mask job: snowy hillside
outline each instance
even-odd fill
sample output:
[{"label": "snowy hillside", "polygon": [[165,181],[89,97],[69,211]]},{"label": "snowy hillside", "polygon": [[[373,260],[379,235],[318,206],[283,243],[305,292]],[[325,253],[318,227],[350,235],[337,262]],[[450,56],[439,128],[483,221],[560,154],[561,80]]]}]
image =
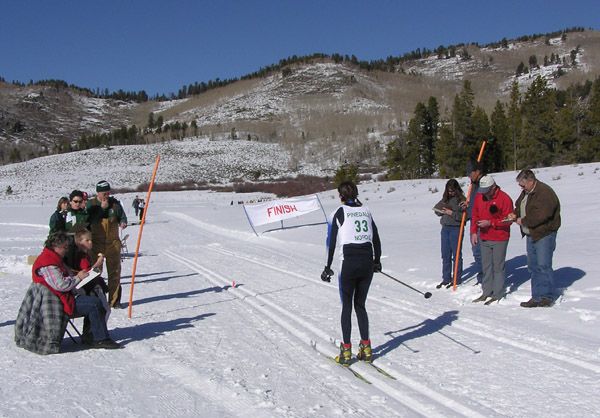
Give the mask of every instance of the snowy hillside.
[{"label": "snowy hillside", "polygon": [[[29,145],[40,156],[40,146],[52,153],[57,145],[75,144],[82,135],[104,133],[133,125],[142,130],[147,127],[150,113],[165,123],[195,124],[200,133],[221,137],[236,129],[244,140],[248,136],[263,141],[303,145],[311,141],[332,143],[332,150],[369,132],[383,140],[383,133],[400,127],[412,117],[416,105],[432,96],[437,97],[440,109],[451,108],[455,94],[459,92],[464,79],[473,84],[477,104],[490,113],[497,100],[507,102],[512,82],[517,81],[523,93],[538,74],[545,77],[551,87],[565,89],[574,84],[594,80],[600,73],[600,31],[569,32],[565,39],[559,37],[512,41],[504,47],[481,47],[470,43],[457,48],[453,56],[426,55],[422,58],[407,59],[385,71],[368,69],[351,61],[337,62],[330,58],[299,61],[257,77],[245,79],[180,100],[161,102],[128,103],[110,99],[93,99],[80,91],[63,87],[21,86],[0,82],[0,138],[6,158],[13,145]],[[528,67],[528,72],[515,76],[520,63]],[[172,133],[163,131],[156,136],[169,139]],[[202,83],[208,80],[182,80],[182,83]],[[27,149],[21,151],[24,159],[31,151]],[[537,65],[529,64],[532,58],[537,61]]]},{"label": "snowy hillside", "polygon": [[[125,347],[118,351],[86,350],[65,338],[61,354],[43,357],[16,347],[13,340],[15,317],[31,278],[26,258],[39,253],[57,196],[74,187],[91,188],[99,176],[122,184],[142,167],[150,171],[152,158],[136,169],[124,150],[114,149],[102,161],[102,171],[78,169],[72,177],[72,165],[47,163],[28,176],[6,172],[20,198],[0,201],[0,269],[2,304],[0,311],[0,416],[256,417],[532,417],[596,417],[600,415],[600,335],[600,301],[597,216],[600,163],[537,169],[538,178],[555,189],[562,202],[562,220],[554,261],[558,293],[555,307],[526,309],[518,305],[530,297],[524,242],[514,226],[507,254],[507,297],[489,307],[470,302],[481,293],[468,269],[472,261],[470,247],[463,246],[467,281],[455,291],[435,288],[440,279],[439,220],[431,209],[440,198],[445,179],[361,183],[360,198],[373,212],[381,234],[384,271],[423,292],[433,292],[431,299],[376,273],[367,302],[375,362],[386,374],[359,362],[349,367],[365,380],[332,362],[340,336],[338,291],[336,282],[324,283],[318,278],[325,262],[325,225],[298,227],[253,235],[241,206],[230,202],[254,200],[257,196],[206,192],[153,193],[142,238],[133,292],[132,319],[125,310],[113,310],[108,324],[111,335]],[[124,300],[130,296],[134,253],[140,226],[131,226],[122,232],[129,234],[127,254],[123,262]],[[513,171],[494,175],[498,184],[515,200],[519,192]],[[335,191],[319,194],[328,214],[338,205]],[[178,159],[164,158],[161,177],[171,173]],[[119,195],[130,217],[133,194]],[[309,223],[323,220],[320,213],[304,220]],[[353,343],[357,345],[357,326],[353,325]]]},{"label": "snowy hillside", "polygon": [[[271,121],[275,118],[288,118],[297,112],[302,113],[322,110],[332,111],[330,102],[338,101],[339,107],[338,112],[342,113],[353,112],[357,113],[390,109],[385,103],[380,103],[361,97],[354,97],[349,100],[340,100],[355,82],[374,88],[378,87],[369,77],[346,66],[332,63],[317,63],[312,65],[295,68],[287,76],[277,73],[260,80],[256,87],[233,96],[224,98],[211,106],[195,108],[184,112],[171,119],[167,119],[164,123],[183,122],[195,120],[198,126],[225,124],[246,121]],[[296,101],[310,95],[330,96],[328,101],[323,100],[323,109],[318,109]]]},{"label": "snowy hillside", "polygon": [[[94,193],[94,186],[100,180],[107,180],[116,188],[135,188],[141,184],[149,183],[157,154],[162,158],[156,181],[158,183],[166,183],[192,181],[219,184],[227,184],[238,178],[249,180],[251,173],[259,172],[261,180],[273,179],[301,174],[314,175],[323,175],[321,168],[309,165],[298,167],[289,167],[290,154],[279,145],[237,140],[224,140],[212,141],[207,138],[189,138],[182,141],[171,141],[157,144],[128,146],[116,146],[109,149],[93,149],[77,152],[53,155],[15,164],[0,166],[0,200],[14,200],[21,201],[35,196],[43,200],[50,197],[56,200],[76,188]],[[4,193],[9,186],[13,192],[10,196]],[[57,177],[49,173],[58,173]]]}]

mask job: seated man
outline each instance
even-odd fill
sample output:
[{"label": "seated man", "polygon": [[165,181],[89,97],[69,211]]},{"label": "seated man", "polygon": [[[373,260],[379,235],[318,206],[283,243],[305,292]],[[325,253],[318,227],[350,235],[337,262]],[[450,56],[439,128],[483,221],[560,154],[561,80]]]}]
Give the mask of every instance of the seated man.
[{"label": "seated man", "polygon": [[[101,301],[98,297],[75,293],[75,289],[78,283],[88,275],[87,271],[82,270],[75,276],[71,276],[67,268],[62,261],[68,250],[69,240],[65,232],[59,232],[49,237],[42,252],[35,261],[32,270],[32,277],[34,283],[45,287],[61,301],[64,315],[69,316],[84,316],[89,320],[93,339],[90,344],[92,348],[120,348],[119,344],[110,339],[106,325]],[[32,340],[31,330],[36,326],[27,318],[31,318],[33,313],[28,308],[27,295],[19,312],[15,327],[15,340],[17,345],[35,352],[27,341]],[[55,325],[49,326],[59,331],[52,334],[53,341],[46,344],[47,348],[42,347],[41,351],[58,352],[61,344],[55,342],[56,335],[62,328],[61,338],[67,323],[61,315],[55,318],[43,311],[35,313],[38,322],[51,323],[55,321]],[[65,327],[62,326],[64,320]]]}]

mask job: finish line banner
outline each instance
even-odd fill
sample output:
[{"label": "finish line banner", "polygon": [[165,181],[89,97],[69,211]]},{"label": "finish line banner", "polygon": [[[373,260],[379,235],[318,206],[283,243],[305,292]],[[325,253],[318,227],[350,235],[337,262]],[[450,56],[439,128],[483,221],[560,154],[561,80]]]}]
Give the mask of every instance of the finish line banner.
[{"label": "finish line banner", "polygon": [[275,200],[264,203],[248,206],[244,205],[244,208],[251,224],[257,226],[293,218],[307,214],[321,209],[320,201],[316,195],[313,196]]}]

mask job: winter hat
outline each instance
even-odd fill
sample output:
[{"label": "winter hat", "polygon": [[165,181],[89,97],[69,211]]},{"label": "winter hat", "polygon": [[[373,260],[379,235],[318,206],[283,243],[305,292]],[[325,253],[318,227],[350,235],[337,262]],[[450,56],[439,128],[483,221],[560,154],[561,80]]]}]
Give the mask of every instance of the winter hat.
[{"label": "winter hat", "polygon": [[96,186],[96,192],[106,192],[111,190],[110,185],[107,181],[103,180],[103,181],[98,182]]},{"label": "winter hat", "polygon": [[492,176],[488,175],[486,175],[481,178],[479,182],[479,186],[478,193],[486,194],[484,193],[486,193],[496,184]]}]

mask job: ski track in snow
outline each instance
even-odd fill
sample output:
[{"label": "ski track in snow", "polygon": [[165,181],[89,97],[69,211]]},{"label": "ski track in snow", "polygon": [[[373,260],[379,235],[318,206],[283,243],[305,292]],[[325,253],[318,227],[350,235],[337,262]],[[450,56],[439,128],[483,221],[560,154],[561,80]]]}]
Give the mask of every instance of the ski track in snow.
[{"label": "ski track in snow", "polygon": [[[594,362],[594,356],[583,353],[573,347],[564,347],[559,344],[545,343],[530,337],[524,338],[518,337],[505,330],[492,329],[483,322],[469,319],[464,324],[452,323],[452,329],[487,339],[529,353],[524,358],[530,357],[530,361],[540,361],[539,356],[547,358],[547,362],[555,367],[553,360],[560,361],[592,373],[591,379],[600,371],[600,366]],[[282,273],[310,283],[314,286],[316,284],[326,285],[307,278],[285,268],[281,268],[264,261],[264,257],[256,258],[226,249],[221,245],[207,245],[205,249],[215,252]],[[456,405],[454,400],[419,383],[407,377],[405,383],[410,388],[428,396],[446,407],[453,407],[454,411],[466,416],[472,416],[477,413],[462,405]],[[432,313],[424,313],[422,307],[417,310],[409,306],[388,300],[384,297],[370,296],[369,300],[389,306],[427,321],[434,321],[437,315]],[[330,342],[336,342],[334,338],[319,330],[302,319],[292,316],[293,320],[309,330],[323,340]],[[170,213],[168,214],[202,228],[205,224],[186,215]],[[402,381],[404,376],[392,363],[388,362],[384,369]],[[392,397],[394,392],[386,388],[387,382],[374,384]],[[287,254],[268,248],[265,252],[278,253],[276,258],[281,259],[290,258]],[[410,406],[414,411],[424,412],[414,405],[412,400],[403,399],[399,401]],[[478,404],[476,410],[486,410],[484,405]],[[223,232],[210,227],[210,232],[217,233]],[[286,313],[285,307],[274,307],[280,311]],[[264,254],[266,247],[261,246],[259,252]],[[226,236],[232,239],[232,234],[227,230]],[[364,372],[368,379],[373,379],[369,373]],[[264,300],[263,295],[253,295]],[[315,342],[311,340],[311,344],[318,346]]]},{"label": "ski track in snow", "polygon": [[[400,403],[405,405],[413,411],[425,416],[436,417],[450,416],[448,408],[461,415],[472,417],[480,417],[484,416],[439,393],[424,387],[408,377],[389,371],[388,372],[402,382],[404,386],[400,389],[394,388],[377,375],[380,373],[365,364],[355,363],[349,367],[355,369],[377,388]],[[333,358],[337,353],[335,345],[329,344],[336,339],[292,314],[284,307],[279,305],[263,295],[258,294],[244,287],[245,288],[234,288],[233,292],[242,294],[236,296],[281,326],[307,345],[311,346],[318,352]],[[206,279],[217,285],[227,286],[229,282],[226,278],[194,261],[167,250],[166,255],[205,276]],[[413,398],[406,393],[416,391],[438,403],[439,410],[434,410],[430,402],[426,403]],[[313,336],[300,329],[297,325],[306,328]],[[282,319],[280,315],[285,315],[288,320]]]},{"label": "ski track in snow", "polygon": [[[474,417],[484,416],[477,412],[434,390],[428,388],[396,370],[384,369],[393,376],[404,386],[400,389],[394,388],[390,383],[385,381],[380,374],[368,365],[357,362],[350,366],[364,376],[376,387],[416,412],[428,416],[448,416],[448,408],[459,415]],[[286,308],[269,299],[264,293],[258,294],[244,287],[234,289],[244,295],[237,296],[254,307],[289,331],[306,344],[311,346],[318,352],[333,358],[337,353],[337,343],[336,339],[324,331],[292,313]],[[205,275],[210,280],[220,279],[214,284],[221,285],[227,285],[231,283],[228,279],[190,259],[169,251],[165,251],[166,255]],[[270,264],[252,259],[227,250],[220,249],[207,245],[207,249],[242,260],[249,262],[305,280],[310,280],[289,270],[279,268]],[[431,409],[430,402],[425,403],[412,398],[405,393],[415,392],[438,403],[443,411],[439,412]],[[206,224],[183,214],[175,213],[166,213],[201,228]],[[268,306],[268,308],[257,304],[254,299]],[[234,236],[228,230],[226,234],[229,238]],[[291,323],[282,319],[281,315],[286,316]],[[298,325],[310,333],[298,329]],[[215,228],[208,228],[211,232],[215,232]],[[318,283],[310,279],[311,284]]]},{"label": "ski track in snow", "polygon": [[[557,341],[551,344],[528,337],[522,337],[510,336],[509,330],[502,330],[505,336],[497,335],[499,332],[497,328],[493,330],[482,322],[469,319],[465,319],[467,326],[454,323],[453,328],[501,343],[508,345],[539,355],[547,356],[551,359],[562,361],[589,371],[600,373],[600,365],[592,362],[598,358],[593,354],[586,354],[572,347],[562,347]],[[315,283],[324,285],[288,269],[284,269],[262,261],[224,249],[208,246],[207,249],[248,262],[304,280],[314,285]],[[404,305],[371,295],[369,295],[369,300],[385,304],[394,308],[400,309],[422,319],[433,320],[437,315],[428,315]],[[206,224],[183,214],[167,213],[201,228]],[[276,253],[279,258],[290,258],[286,253]],[[214,228],[209,228],[205,230],[218,233],[222,232]],[[580,357],[584,357],[584,359],[573,356],[574,351]],[[228,231],[226,235],[230,237],[235,236]],[[528,339],[526,343],[520,342],[523,338]],[[267,250],[271,252],[276,252],[272,249]],[[266,251],[262,247],[260,251]]]}]

